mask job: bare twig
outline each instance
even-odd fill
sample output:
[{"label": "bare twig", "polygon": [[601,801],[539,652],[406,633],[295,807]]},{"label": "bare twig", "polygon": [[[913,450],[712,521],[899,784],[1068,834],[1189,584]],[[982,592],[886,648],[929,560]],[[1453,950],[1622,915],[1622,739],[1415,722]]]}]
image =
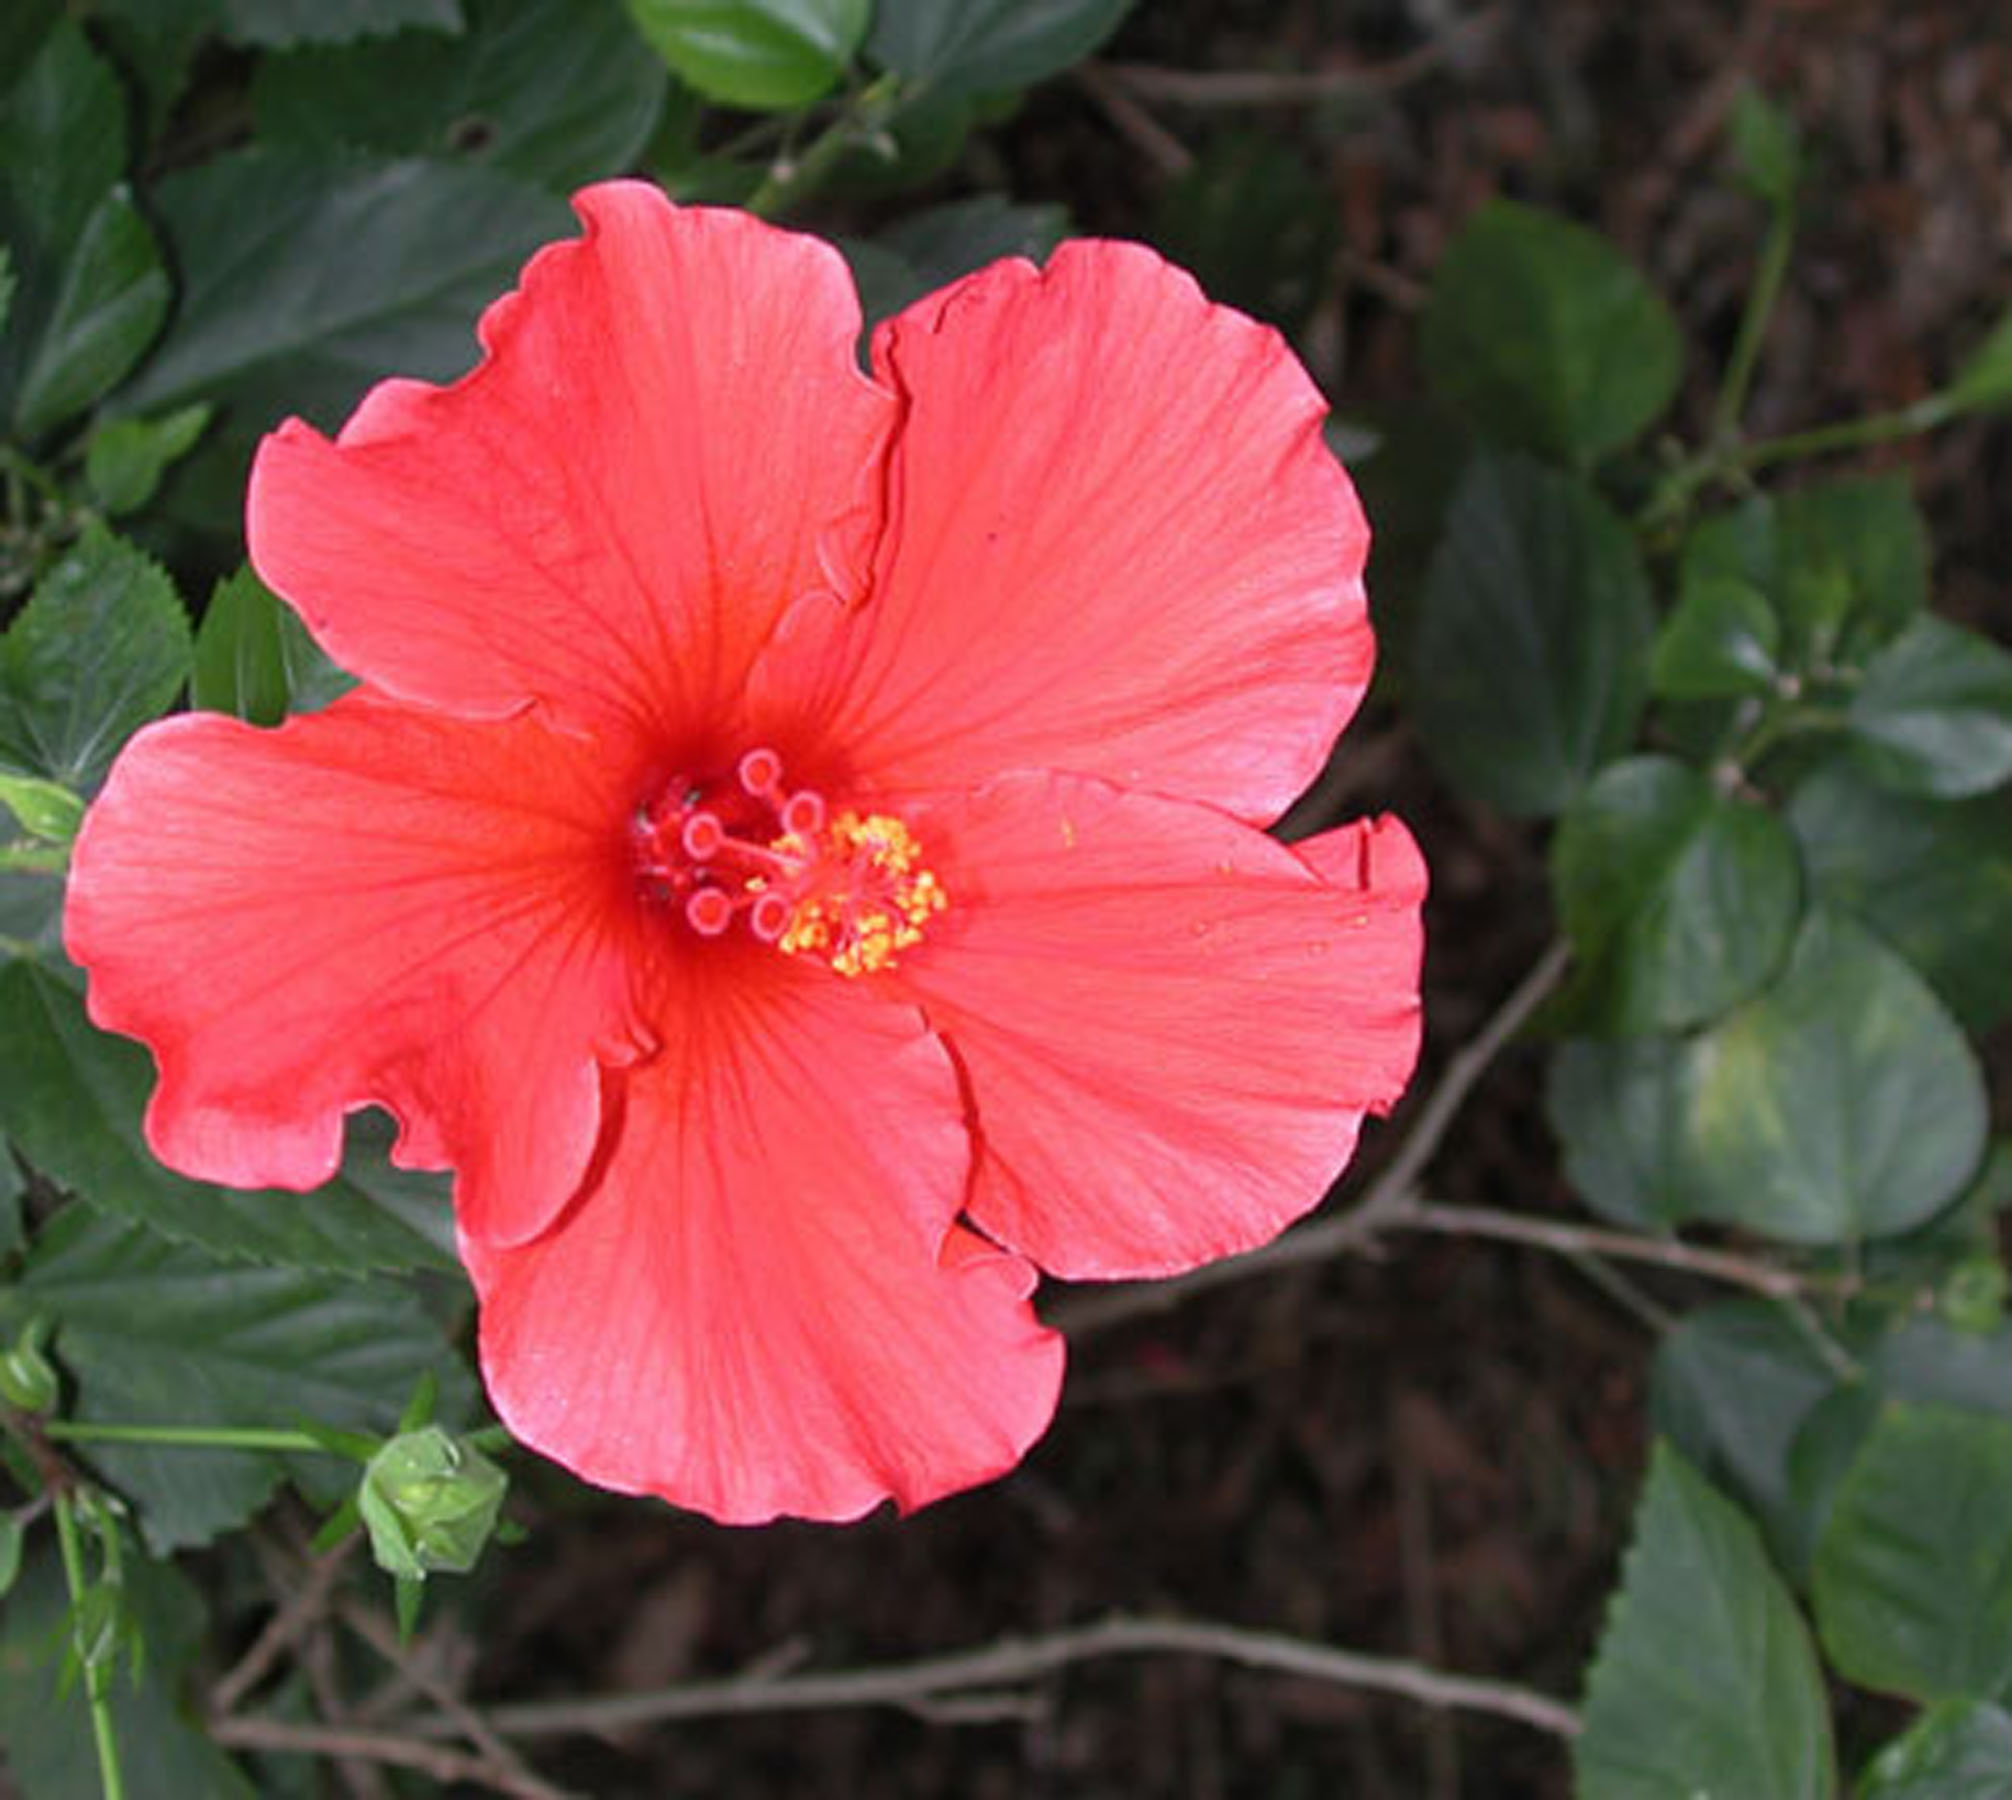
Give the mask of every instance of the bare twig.
[{"label": "bare twig", "polygon": [[1104,112],[1118,132],[1130,142],[1163,177],[1174,178],[1184,174],[1194,163],[1194,154],[1125,87],[1095,63],[1085,63],[1074,72],[1077,82]]},{"label": "bare twig", "polygon": [[215,1684],[210,1695],[210,1712],[219,1715],[232,1713],[248,1694],[255,1689],[280,1658],[321,1617],[328,1604],[331,1591],[358,1539],[353,1535],[325,1555],[311,1560],[304,1580],[277,1610],[243,1656]]},{"label": "bare twig", "polygon": [[[765,1680],[743,1677],[641,1692],[519,1703],[490,1710],[491,1726],[519,1737],[581,1733],[598,1735],[671,1720],[878,1706],[918,1710],[956,1694],[979,1694],[996,1707],[1001,1690],[1085,1662],[1122,1655],[1196,1655],[1302,1678],[1410,1698],[1423,1705],[1488,1713],[1566,1739],[1580,1728],[1572,1708],[1545,1694],[1504,1682],[1443,1673],[1406,1660],[1348,1651],[1277,1634],[1200,1621],[1114,1617],[1093,1624],[904,1663],[833,1673],[810,1673]],[[412,1720],[408,1732],[429,1738],[450,1737],[460,1728],[451,1717],[442,1715]]]},{"label": "bare twig", "polygon": [[1049,1321],[1074,1339],[1132,1318],[1160,1313],[1200,1293],[1250,1277],[1320,1262],[1363,1247],[1394,1222],[1392,1216],[1411,1202],[1417,1180],[1437,1152],[1476,1083],[1561,978],[1569,961],[1569,949],[1558,941],[1549,946],[1471,1042],[1454,1055],[1413,1121],[1399,1149],[1356,1207],[1344,1214],[1295,1228],[1268,1245],[1170,1279],[1071,1295],[1049,1310]]},{"label": "bare twig", "polygon": [[[335,1726],[311,1725],[256,1715],[238,1715],[211,1723],[213,1741],[226,1748],[300,1754],[333,1758],[345,1763],[379,1764],[416,1769],[442,1782],[469,1782],[515,1800],[547,1800],[558,1791],[532,1777],[527,1781],[511,1769],[427,1738]],[[459,1728],[450,1720],[442,1720],[451,1730]]]}]

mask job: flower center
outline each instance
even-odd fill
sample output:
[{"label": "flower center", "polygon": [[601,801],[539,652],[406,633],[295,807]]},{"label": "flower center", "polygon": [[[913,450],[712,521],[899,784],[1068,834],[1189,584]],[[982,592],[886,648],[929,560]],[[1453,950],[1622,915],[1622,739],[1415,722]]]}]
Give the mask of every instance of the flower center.
[{"label": "flower center", "polygon": [[631,820],[632,847],[642,892],[653,901],[678,908],[686,925],[702,938],[720,937],[741,918],[755,937],[786,954],[814,954],[849,978],[892,967],[899,953],[922,941],[924,924],[948,902],[938,878],[920,862],[920,847],[903,822],[884,813],[830,812],[822,795],[808,788],[786,789],[780,756],[760,746],[742,755],[731,782],[675,781]]}]

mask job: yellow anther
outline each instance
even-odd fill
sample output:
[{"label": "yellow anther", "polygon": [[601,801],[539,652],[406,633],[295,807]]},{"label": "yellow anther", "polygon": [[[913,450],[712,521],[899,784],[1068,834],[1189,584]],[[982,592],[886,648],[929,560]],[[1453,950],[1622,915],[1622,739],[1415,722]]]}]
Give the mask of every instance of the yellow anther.
[{"label": "yellow anther", "polygon": [[898,954],[922,942],[925,922],[947,906],[947,896],[934,873],[920,865],[920,847],[903,823],[887,815],[845,812],[830,822],[820,846],[818,878],[810,885],[776,946],[787,953],[821,955],[836,972],[849,978],[893,967]]}]

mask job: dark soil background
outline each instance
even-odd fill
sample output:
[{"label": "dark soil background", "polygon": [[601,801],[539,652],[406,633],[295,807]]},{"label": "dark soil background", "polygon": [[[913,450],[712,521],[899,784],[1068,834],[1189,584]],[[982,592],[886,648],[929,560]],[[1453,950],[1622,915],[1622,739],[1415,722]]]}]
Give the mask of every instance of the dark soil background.
[{"label": "dark soil background", "polygon": [[[1390,1238],[1377,1254],[1230,1284],[1077,1340],[1059,1420],[1016,1476],[903,1521],[735,1531],[519,1469],[517,1511],[533,1529],[459,1619],[478,1703],[647,1687],[778,1662],[823,1670],[910,1659],[1134,1609],[1220,1620],[1429,1661],[1574,1697],[1613,1580],[1645,1448],[1644,1375],[1655,1337],[1641,1301],[1697,1298],[1681,1279],[1632,1276],[1624,1289],[1548,1254],[1467,1240]],[[1699,349],[1682,425],[1696,430],[1733,332],[1760,235],[1759,209],[1728,181],[1721,128],[1738,84],[1755,80],[1794,110],[1809,143],[1805,229],[1753,394],[1753,427],[1770,432],[1908,403],[1931,387],[2012,298],[2012,23],[1999,0],[1642,0],[1470,5],[1457,0],[1145,0],[1097,65],[1036,94],[941,190],[1008,187],[1015,199],[1065,202],[1081,230],[1163,240],[1190,159],[1241,133],[1289,151],[1323,212],[1309,230],[1320,260],[1278,309],[1343,417],[1398,431],[1424,412],[1415,321],[1424,281],[1457,222],[1497,191],[1561,206],[1614,235],[1673,301]],[[987,1723],[864,1710],[665,1725],[616,1741],[529,1742],[549,1775],[593,1796],[1008,1796],[1492,1800],[1568,1792],[1559,1746],[1524,1727],[1430,1714],[1407,1702],[1188,1658],[1084,1664],[1039,1682]],[[1412,822],[1433,862],[1426,1060],[1411,1104],[1372,1138],[1329,1210],[1350,1205],[1442,1068],[1547,942],[1541,836],[1473,812],[1437,782],[1401,719],[1401,671],[1390,666],[1316,803],[1331,816],[1392,808]],[[2008,637],[2003,510],[2012,491],[2012,431],[1994,424],[1886,453],[1911,468],[1936,531],[1938,605]],[[1434,1197],[1569,1215],[1528,1052],[1511,1051],[1487,1078],[1427,1177]],[[1386,640],[1403,642],[1407,545],[1429,521],[1432,470],[1410,491],[1395,451],[1361,468],[1385,547],[1371,573]],[[1167,95],[1135,66],[1284,78],[1235,106]]]}]

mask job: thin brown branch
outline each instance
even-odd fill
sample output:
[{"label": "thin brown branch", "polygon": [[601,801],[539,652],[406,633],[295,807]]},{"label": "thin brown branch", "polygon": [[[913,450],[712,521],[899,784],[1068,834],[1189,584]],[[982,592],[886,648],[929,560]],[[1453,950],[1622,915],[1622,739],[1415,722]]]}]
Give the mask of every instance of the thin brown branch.
[{"label": "thin brown branch", "polygon": [[[647,1692],[527,1702],[490,1709],[492,1726],[519,1737],[580,1733],[600,1735],[673,1720],[879,1706],[915,1710],[958,1694],[984,1695],[993,1707],[1002,1691],[1084,1662],[1125,1655],[1193,1655],[1336,1685],[1405,1697],[1424,1705],[1488,1713],[1566,1739],[1580,1728],[1574,1709],[1550,1696],[1506,1682],[1442,1673],[1405,1660],[1349,1651],[1277,1634],[1200,1621],[1114,1617],[1097,1623],[914,1661],[849,1671],[696,1683]],[[449,1737],[459,1729],[454,1719],[443,1715],[411,1721],[410,1732],[429,1737]]]},{"label": "thin brown branch", "polygon": [[1130,1284],[1067,1296],[1048,1312],[1049,1321],[1074,1340],[1135,1317],[1160,1313],[1199,1294],[1244,1279],[1319,1262],[1360,1249],[1373,1240],[1412,1199],[1416,1183],[1441,1146],[1475,1085],[1562,977],[1571,954],[1563,942],[1554,942],[1536,961],[1471,1042],[1454,1055],[1410,1125],[1399,1148],[1358,1205],[1346,1213],[1295,1228],[1260,1249],[1157,1282]]},{"label": "thin brown branch", "polygon": [[312,1725],[255,1715],[240,1715],[212,1722],[211,1737],[221,1746],[231,1749],[300,1754],[414,1769],[441,1781],[470,1783],[515,1800],[546,1800],[557,1791],[532,1777],[528,1782],[512,1769],[427,1738],[335,1726]]},{"label": "thin brown branch", "polygon": [[243,1656],[218,1679],[210,1694],[210,1712],[219,1715],[231,1713],[254,1690],[286,1652],[320,1619],[329,1603],[330,1594],[359,1538],[352,1535],[325,1555],[311,1560],[301,1583],[278,1608]]},{"label": "thin brown branch", "polygon": [[1184,174],[1194,163],[1194,155],[1179,138],[1158,121],[1134,94],[1094,63],[1080,65],[1074,74],[1077,82],[1106,115],[1118,132],[1132,144],[1163,177],[1174,178]]}]

